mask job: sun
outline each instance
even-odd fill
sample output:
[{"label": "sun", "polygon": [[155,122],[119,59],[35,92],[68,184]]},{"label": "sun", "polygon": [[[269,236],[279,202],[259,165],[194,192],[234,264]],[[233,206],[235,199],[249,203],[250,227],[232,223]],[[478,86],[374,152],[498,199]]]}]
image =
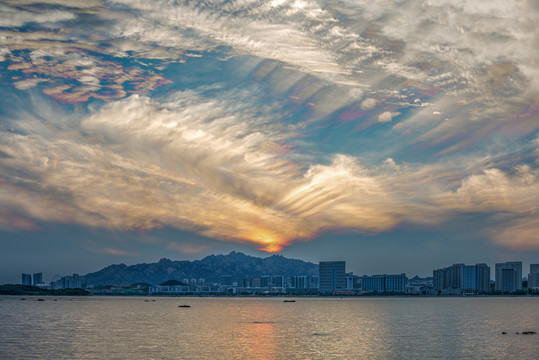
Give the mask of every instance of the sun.
[{"label": "sun", "polygon": [[272,231],[267,229],[262,228],[258,228],[249,233],[249,240],[261,245],[258,249],[264,251],[271,253],[276,253],[281,251],[287,243],[286,240],[278,236]]}]

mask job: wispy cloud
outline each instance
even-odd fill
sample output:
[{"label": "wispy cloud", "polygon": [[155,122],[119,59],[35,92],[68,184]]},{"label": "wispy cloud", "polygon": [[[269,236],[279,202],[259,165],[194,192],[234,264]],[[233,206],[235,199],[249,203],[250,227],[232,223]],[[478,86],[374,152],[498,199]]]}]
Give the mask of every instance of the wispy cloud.
[{"label": "wispy cloud", "polygon": [[128,256],[132,256],[136,257],[141,255],[140,254],[116,249],[112,248],[105,248],[98,251],[98,252],[110,255]]},{"label": "wispy cloud", "polygon": [[[368,233],[388,231],[403,223],[440,223],[455,214],[478,212],[504,217],[494,232],[484,229],[497,245],[536,248],[533,233],[538,202],[537,138],[539,109],[539,65],[536,60],[539,9],[531,1],[425,1],[421,3],[385,1],[344,1],[324,3],[311,0],[190,2],[118,0],[105,2],[3,1],[0,40],[0,61],[7,63],[1,78],[14,86],[1,91],[26,95],[25,106],[12,103],[0,125],[0,202],[3,228],[37,229],[36,220],[129,230],[169,227],[193,231],[221,240],[252,243],[266,251],[277,251],[296,241],[308,240],[325,230],[346,229]],[[506,240],[510,230],[515,232],[515,240]],[[186,253],[198,248],[183,248],[171,246]]]}]

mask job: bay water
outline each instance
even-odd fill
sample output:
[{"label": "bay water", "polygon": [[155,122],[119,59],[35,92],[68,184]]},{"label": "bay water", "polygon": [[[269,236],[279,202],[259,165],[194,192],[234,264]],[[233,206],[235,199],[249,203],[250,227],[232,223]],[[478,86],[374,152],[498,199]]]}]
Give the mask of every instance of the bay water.
[{"label": "bay water", "polygon": [[1,296],[0,301],[0,359],[539,359],[539,335],[522,335],[526,331],[539,332],[539,297],[323,297],[296,297],[294,302],[283,302],[289,298],[177,297],[40,297],[24,296]]}]

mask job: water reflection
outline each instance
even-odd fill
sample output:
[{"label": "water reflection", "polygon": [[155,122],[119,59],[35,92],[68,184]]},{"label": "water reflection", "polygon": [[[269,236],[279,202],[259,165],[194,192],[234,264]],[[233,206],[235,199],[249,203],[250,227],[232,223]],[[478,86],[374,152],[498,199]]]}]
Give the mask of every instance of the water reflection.
[{"label": "water reflection", "polygon": [[240,328],[241,329],[238,342],[242,348],[242,352],[247,359],[268,360],[272,360],[277,358],[278,344],[276,340],[276,332],[274,319],[276,320],[275,307],[265,302],[256,301],[247,304]]}]

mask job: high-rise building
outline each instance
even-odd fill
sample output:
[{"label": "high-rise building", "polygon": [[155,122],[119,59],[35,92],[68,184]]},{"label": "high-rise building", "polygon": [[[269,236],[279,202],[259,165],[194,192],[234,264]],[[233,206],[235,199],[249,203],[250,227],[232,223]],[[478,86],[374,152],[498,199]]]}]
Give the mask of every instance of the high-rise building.
[{"label": "high-rise building", "polygon": [[22,273],[22,285],[32,285],[32,278],[30,274],[28,274]]},{"label": "high-rise building", "polygon": [[490,268],[485,264],[468,265],[462,264],[453,264],[452,266],[436,270],[433,271],[433,286],[435,290],[453,293],[459,293],[463,291],[478,293],[490,292]]},{"label": "high-rise building", "polygon": [[272,278],[271,282],[273,287],[277,287],[280,288],[284,287],[284,277],[281,275],[275,275],[277,276],[272,276]]},{"label": "high-rise building", "polygon": [[404,273],[396,275],[386,275],[388,274],[370,276],[364,275],[361,280],[361,287],[362,291],[371,292],[393,292],[404,293],[406,288],[407,277]]},{"label": "high-rise building", "polygon": [[307,276],[292,276],[291,279],[291,287],[297,289],[305,289],[309,288],[309,277]]},{"label": "high-rise building", "polygon": [[453,264],[452,266],[436,270],[433,271],[433,286],[435,290],[444,291],[450,291],[461,290],[463,285],[464,264]]},{"label": "high-rise building", "polygon": [[517,262],[513,262],[497,263],[495,266],[495,290],[505,292],[514,292],[522,290],[522,262],[518,261]]},{"label": "high-rise building", "polygon": [[342,290],[346,289],[345,266],[346,268],[345,261],[324,261],[319,263],[319,284],[320,282],[319,291],[322,293],[328,293],[332,292],[336,290]]},{"label": "high-rise building", "polygon": [[352,272],[348,273],[347,272],[345,276],[346,278],[346,289],[349,290],[353,290],[354,288],[354,282],[355,278]]},{"label": "high-rise building", "polygon": [[539,290],[539,264],[530,264],[530,272],[528,275],[528,289]]},{"label": "high-rise building", "polygon": [[391,292],[404,293],[406,288],[407,277],[403,272],[402,274],[396,275],[385,275],[384,283],[385,283],[384,291],[387,292]]},{"label": "high-rise building", "polygon": [[35,286],[43,283],[42,277],[42,273],[34,273],[33,276],[33,285]]},{"label": "high-rise building", "polygon": [[376,275],[370,276],[364,275],[362,278],[362,290],[368,292],[384,292],[385,290],[385,279],[384,275]]},{"label": "high-rise building", "polygon": [[251,284],[252,287],[257,288],[261,287],[260,278],[255,277],[255,278],[252,279]]},{"label": "high-rise building", "polygon": [[84,280],[85,279],[77,274],[73,274],[72,277],[71,288],[82,288]]},{"label": "high-rise building", "polygon": [[469,292],[474,292],[483,293],[490,292],[490,268],[485,264],[478,264],[474,265],[464,265],[463,271],[462,290]]},{"label": "high-rise building", "polygon": [[267,275],[262,275],[260,279],[260,287],[265,288],[269,288],[269,287],[271,283],[271,276]]},{"label": "high-rise building", "polygon": [[319,283],[319,276],[310,276],[309,286],[309,288],[314,289],[315,289],[319,288],[320,284]]}]

